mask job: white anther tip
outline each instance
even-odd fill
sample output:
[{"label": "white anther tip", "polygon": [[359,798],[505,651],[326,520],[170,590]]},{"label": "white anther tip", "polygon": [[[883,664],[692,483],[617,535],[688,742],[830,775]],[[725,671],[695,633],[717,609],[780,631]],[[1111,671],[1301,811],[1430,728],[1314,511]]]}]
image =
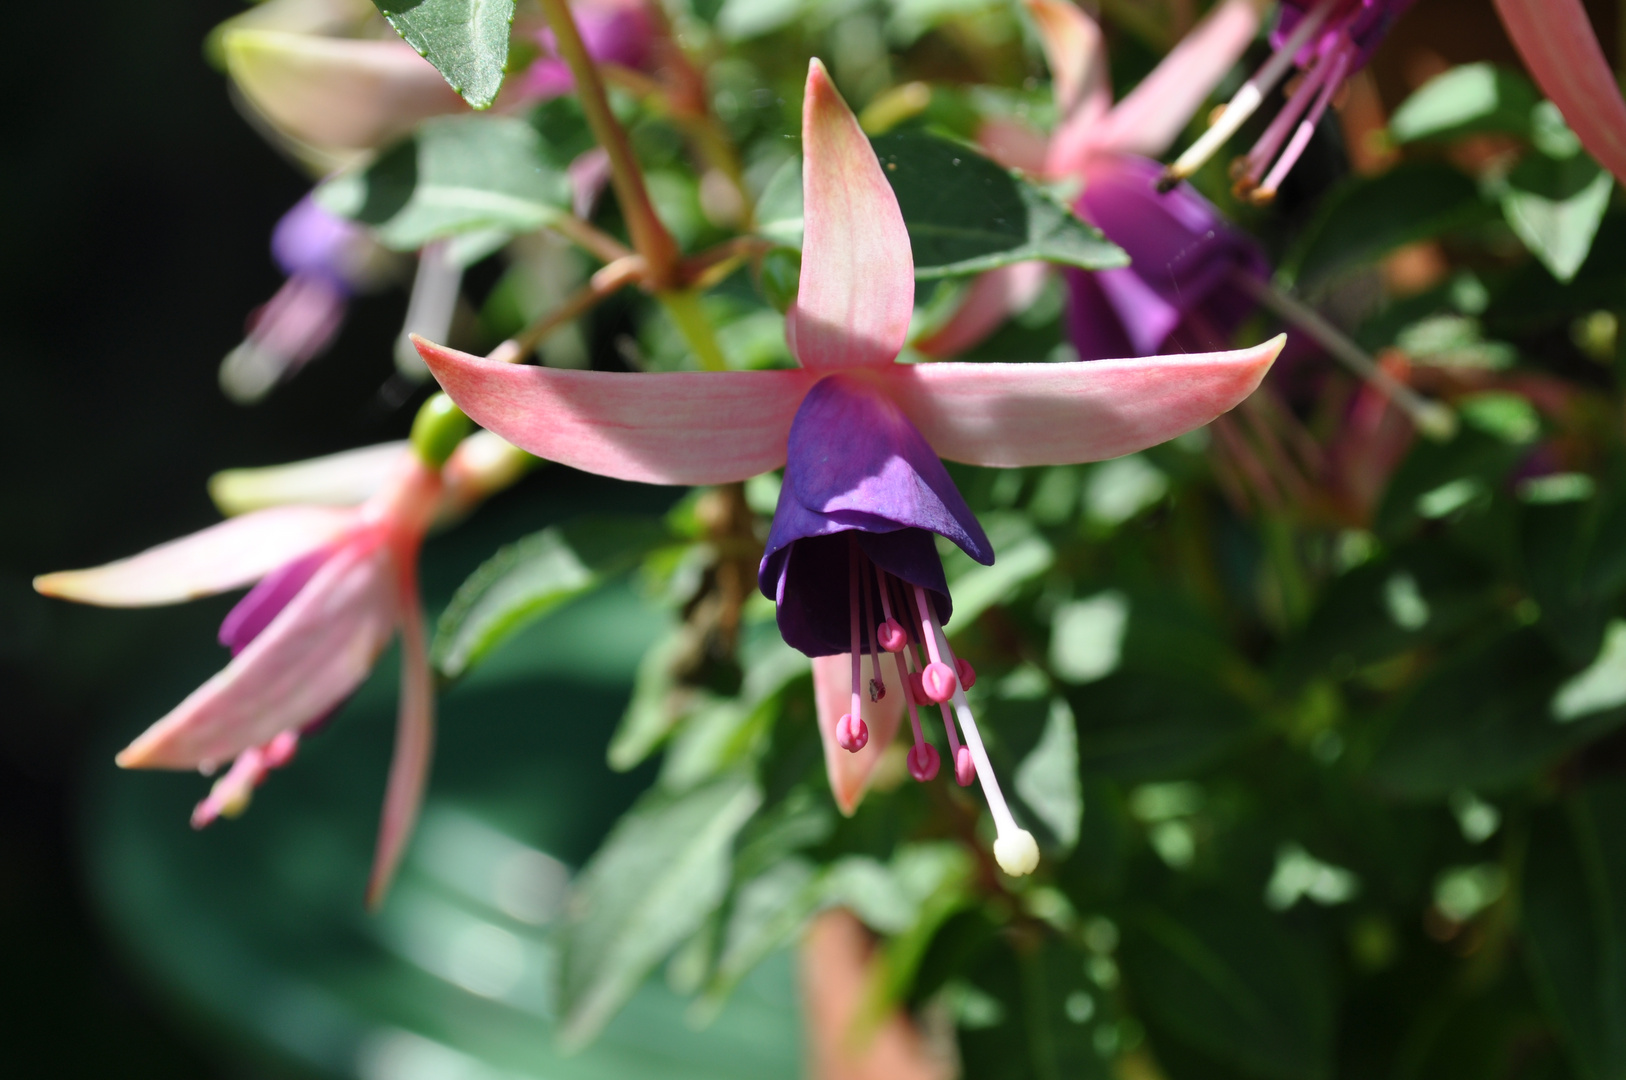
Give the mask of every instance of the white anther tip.
[{"label": "white anther tip", "polygon": [[994,844],[994,855],[1002,870],[1013,878],[1029,874],[1037,867],[1039,860],[1039,848],[1033,835],[1024,828],[998,836]]}]

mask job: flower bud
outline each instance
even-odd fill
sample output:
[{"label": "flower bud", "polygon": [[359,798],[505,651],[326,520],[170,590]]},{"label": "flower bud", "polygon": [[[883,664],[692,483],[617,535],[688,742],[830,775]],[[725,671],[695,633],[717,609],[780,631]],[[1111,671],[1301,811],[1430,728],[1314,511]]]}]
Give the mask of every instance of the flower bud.
[{"label": "flower bud", "polygon": [[423,404],[414,421],[411,434],[412,446],[423,462],[431,468],[438,469],[443,466],[462,440],[472,430],[472,423],[445,393],[436,393]]}]

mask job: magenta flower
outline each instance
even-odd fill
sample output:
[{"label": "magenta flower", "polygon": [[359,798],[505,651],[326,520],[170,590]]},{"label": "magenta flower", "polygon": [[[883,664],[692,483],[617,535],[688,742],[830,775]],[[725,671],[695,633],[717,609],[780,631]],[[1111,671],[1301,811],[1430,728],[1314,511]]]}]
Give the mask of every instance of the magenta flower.
[{"label": "magenta flower", "polygon": [[1306,74],[1288,93],[1286,103],[1245,157],[1232,169],[1240,189],[1248,192],[1256,203],[1273,199],[1281,183],[1311,141],[1314,130],[1346,79],[1364,66],[1388,30],[1414,0],[1283,0],[1277,27],[1272,36],[1273,54],[1252,78],[1248,80],[1205,133],[1167,169],[1165,184],[1170,186],[1193,173],[1227,141],[1257,109],[1293,66]]},{"label": "magenta flower", "polygon": [[230,663],[117,755],[126,768],[198,769],[206,773],[233,762],[192,815],[195,828],[244,810],[255,786],[292,758],[301,735],[324,722],[362,683],[398,628],[403,646],[401,697],[396,741],[368,894],[370,904],[380,901],[409,837],[424,788],[433,740],[433,691],[416,578],[417,554],[427,527],[450,492],[439,474],[403,445],[387,483],[359,507],[288,505],[254,511],[128,558],[93,569],[46,574],[34,582],[44,595],[112,607],[165,605],[258,582],[227,615],[218,636],[232,654]]},{"label": "magenta flower", "polygon": [[[942,628],[952,609],[934,538],[942,535],[985,563],[994,553],[938,458],[994,467],[1071,463],[1119,456],[1166,440],[1230,409],[1255,388],[1281,347],[1281,339],[1238,352],[1064,364],[898,364],[913,308],[913,267],[908,235],[895,197],[858,123],[816,59],[810,66],[803,114],[805,239],[799,293],[787,319],[787,336],[799,370],[624,374],[503,365],[419,340],[419,350],[447,393],[477,422],[535,455],[600,474],[656,484],[706,484],[736,481],[786,465],[785,478],[760,576],[787,640],[812,656],[820,726],[836,798],[850,813],[873,767],[877,749],[888,741],[908,701],[915,741],[910,770],[922,780],[936,773],[937,752],[925,738],[916,708],[936,703],[943,712],[957,779],[980,779],[998,830],[994,853],[1008,873],[1027,873],[1037,861],[1037,847],[1006,806],[964,692],[975,674],[956,658]],[[885,691],[887,667],[895,673],[902,694]]]},{"label": "magenta flower", "polygon": [[1581,0],[1494,0],[1506,30],[1539,86],[1552,100],[1588,152],[1621,182],[1626,184],[1626,105],[1616,78],[1593,31]]},{"label": "magenta flower", "polygon": [[[1162,168],[1150,158],[1164,152],[1253,38],[1260,20],[1252,0],[1229,0],[1215,9],[1121,102],[1113,106],[1105,77],[1106,59],[1098,24],[1069,0],[1028,0],[1052,70],[1060,123],[1050,138],[1007,120],[990,121],[978,135],[983,146],[996,160],[1047,179],[1082,183],[1075,209],[1129,255],[1129,267],[1093,272],[1069,270],[1069,331],[1082,360],[1174,350],[1201,351],[1223,347],[1256,305],[1233,281],[1240,272],[1268,279],[1269,267],[1257,243],[1228,223],[1203,197],[1185,184],[1161,197],[1153,190]],[[1024,264],[981,275],[945,325],[915,344],[926,355],[950,356],[971,347],[994,331],[1010,313],[1028,307],[1043,282],[1044,264]]]},{"label": "magenta flower", "polygon": [[271,247],[274,260],[289,277],[271,300],[250,315],[246,339],[226,356],[219,371],[222,387],[231,399],[245,403],[255,401],[329,347],[341,326],[351,296],[376,288],[384,276],[387,256],[365,227],[326,211],[307,195],[280,219],[272,234]]}]

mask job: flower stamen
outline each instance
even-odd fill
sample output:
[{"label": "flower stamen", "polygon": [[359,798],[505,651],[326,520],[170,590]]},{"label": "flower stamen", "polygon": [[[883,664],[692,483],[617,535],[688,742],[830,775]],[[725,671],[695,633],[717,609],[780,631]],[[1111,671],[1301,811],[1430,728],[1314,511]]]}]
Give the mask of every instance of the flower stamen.
[{"label": "flower stamen", "polygon": [[851,686],[850,711],[839,719],[836,726],[836,741],[844,749],[855,754],[867,744],[869,735],[866,722],[862,719],[860,690],[862,654],[861,647],[859,606],[861,554],[855,537],[850,541],[849,560],[849,602],[850,624]]},{"label": "flower stamen", "polygon": [[[1003,870],[1011,876],[1022,876],[1032,872],[1038,864],[1039,853],[1036,841],[1032,834],[1017,824],[1004,798],[963,690],[956,683],[952,695],[953,707],[966,740],[966,749],[980,777],[984,795],[996,825],[995,858]],[[930,635],[936,646],[935,652],[955,660],[952,650],[937,621],[928,614],[927,624]]]}]

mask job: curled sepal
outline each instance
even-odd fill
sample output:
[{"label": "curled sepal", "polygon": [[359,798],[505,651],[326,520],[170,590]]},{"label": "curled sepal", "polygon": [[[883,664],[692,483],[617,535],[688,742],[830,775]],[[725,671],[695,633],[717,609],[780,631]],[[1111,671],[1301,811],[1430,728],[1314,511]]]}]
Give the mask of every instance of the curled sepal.
[{"label": "curled sepal", "polygon": [[804,242],[798,296],[787,318],[787,335],[792,352],[804,367],[812,369],[887,364],[897,356],[905,341],[913,305],[914,268],[908,234],[896,197],[867,138],[820,61],[810,61],[803,111],[803,148]]}]

